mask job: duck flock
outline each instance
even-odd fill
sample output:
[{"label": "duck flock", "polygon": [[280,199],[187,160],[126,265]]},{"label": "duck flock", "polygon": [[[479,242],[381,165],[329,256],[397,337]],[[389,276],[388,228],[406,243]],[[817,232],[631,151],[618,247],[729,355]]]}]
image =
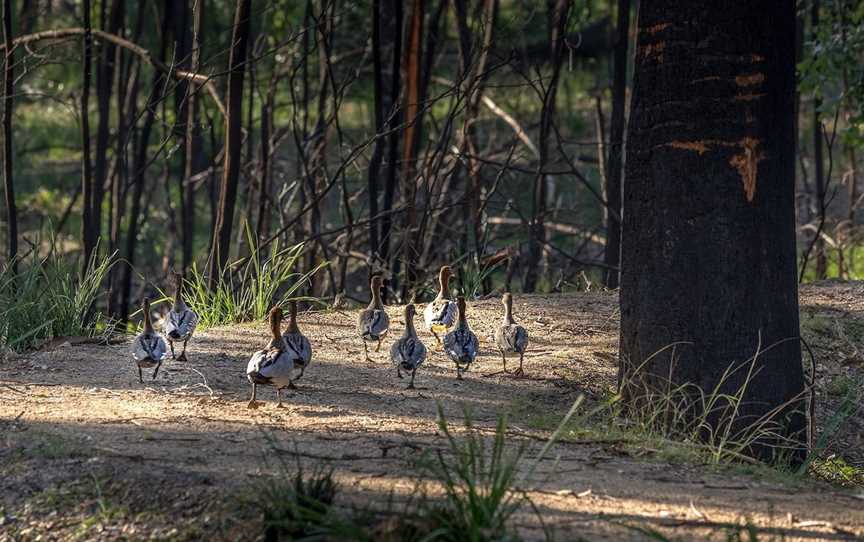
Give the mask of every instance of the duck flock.
[{"label": "duck flock", "polygon": [[[302,377],[312,360],[312,344],[297,326],[297,304],[290,301],[287,330],[282,331],[283,309],[277,306],[269,312],[270,342],[252,355],[247,365],[246,375],[252,387],[249,409],[258,407],[257,386],[272,386],[276,390],[277,406],[282,407],[282,390],[295,388],[295,382]],[[184,302],[182,276],[174,274],[175,297],[161,333],[154,330],[151,320],[149,299],[143,301],[143,329],[132,344],[132,354],[138,368],[139,382],[143,382],[142,369],[154,369],[153,379],[170,352],[173,359],[186,361],[185,351],[198,323],[198,315]],[[468,325],[465,298],[460,296],[454,302],[449,295],[449,283],[452,273],[450,266],[443,266],[439,273],[439,291],[435,299],[426,305],[423,313],[425,329],[430,332],[449,358],[455,363],[457,378],[461,379],[478,354],[479,341]],[[403,378],[403,372],[411,374],[408,389],[413,389],[416,373],[426,359],[427,349],[414,327],[415,305],[409,304],[404,307],[405,328],[401,336],[390,348],[390,357],[399,378]],[[390,322],[381,298],[382,278],[376,274],[370,280],[371,302],[358,318],[357,333],[362,340],[366,360],[370,362],[368,345],[373,344],[377,353],[390,329]],[[528,332],[514,321],[512,307],[512,295],[506,292],[502,298],[504,316],[495,333],[495,343],[502,357],[503,372],[507,373],[507,354],[519,354],[519,366],[513,376],[524,376],[523,359],[528,343]],[[177,346],[182,348],[178,356],[175,350]]]}]

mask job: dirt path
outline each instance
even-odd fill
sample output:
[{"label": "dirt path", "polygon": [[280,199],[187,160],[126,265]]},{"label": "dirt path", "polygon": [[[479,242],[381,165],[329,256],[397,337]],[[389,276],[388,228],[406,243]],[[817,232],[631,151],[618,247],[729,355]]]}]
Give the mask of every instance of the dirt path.
[{"label": "dirt path", "polygon": [[[250,538],[249,529],[233,520],[234,495],[248,489],[249,480],[275,471],[275,454],[308,465],[324,460],[335,467],[344,502],[367,503],[409,496],[415,486],[411,458],[445,444],[436,427],[436,402],[455,426],[459,424],[466,406],[478,426],[492,429],[498,412],[512,412],[510,432],[539,448],[539,437],[549,436],[535,421],[562,415],[581,391],[597,399],[614,387],[618,321],[614,293],[517,297],[516,314],[532,335],[525,380],[486,375],[500,370],[500,357],[490,348],[492,331],[500,316],[497,299],[471,305],[471,322],[481,341],[481,358],[461,382],[442,352],[435,352],[418,373],[418,390],[406,391],[381,350],[372,364],[362,361],[362,345],[354,338],[355,311],[310,313],[300,316],[301,329],[311,338],[315,352],[313,365],[283,409],[276,409],[272,389],[259,394],[268,404],[254,412],[244,408],[250,391],[243,372],[250,353],[267,342],[264,324],[215,329],[197,335],[190,347],[188,363],[169,362],[157,379],[140,385],[126,346],[66,346],[5,361],[0,371],[0,540],[35,539],[42,533],[58,539],[175,538]],[[723,470],[665,462],[647,449],[642,457],[612,442],[559,443],[526,486],[561,541],[581,535],[591,540],[642,539],[620,522],[660,529],[682,539],[700,539],[746,519],[790,540],[844,540],[864,536],[864,501],[859,493],[807,480],[796,484]],[[864,319],[861,284],[812,286],[802,292],[803,318]],[[821,376],[863,372],[861,360],[848,359],[854,336],[846,347],[823,340],[817,347]],[[856,419],[837,444],[853,457],[861,442],[861,421]],[[541,536],[533,515],[527,512],[516,518],[528,539]],[[389,309],[396,330],[402,329],[400,308]],[[827,400],[818,415],[826,420],[837,400]]]}]

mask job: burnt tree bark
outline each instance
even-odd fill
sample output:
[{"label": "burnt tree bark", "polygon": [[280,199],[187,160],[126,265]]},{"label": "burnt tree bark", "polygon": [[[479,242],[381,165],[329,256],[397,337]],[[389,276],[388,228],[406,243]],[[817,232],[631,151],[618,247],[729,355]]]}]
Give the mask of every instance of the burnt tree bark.
[{"label": "burnt tree bark", "polygon": [[3,147],[2,152],[4,189],[6,208],[8,261],[14,272],[16,268],[18,248],[17,217],[12,166],[13,165],[12,144],[13,137],[12,128],[13,97],[14,89],[14,50],[12,46],[12,17],[11,0],[3,0],[2,18],[5,47],[3,108],[2,113]]},{"label": "burnt tree bark", "polygon": [[[384,129],[384,120],[383,97],[384,88],[383,75],[383,54],[381,44],[381,0],[373,0],[372,7],[372,39],[373,75],[373,111],[376,135],[380,136]],[[379,241],[378,203],[379,195],[379,179],[385,141],[380,137],[375,141],[368,169],[367,178],[369,197],[369,212],[370,218],[368,226],[369,244],[369,254],[372,262],[376,261],[380,250]]]},{"label": "burnt tree bark", "polygon": [[214,244],[210,260],[209,281],[211,287],[215,286],[228,262],[237,190],[240,172],[242,144],[242,129],[243,83],[250,26],[251,0],[237,0],[234,19],[232,42],[229,63],[227,111],[225,122],[225,145],[223,174],[217,219],[213,234]]},{"label": "burnt tree bark", "polygon": [[[720,3],[702,0],[687,3],[660,0],[640,5],[624,190],[621,292],[621,391],[626,403],[637,408],[670,383],[695,385],[705,392],[736,393],[746,380],[747,368],[722,379],[725,370],[753,361],[754,370],[734,418],[738,429],[777,408],[778,435],[791,441],[794,456],[803,453],[806,439],[796,273],[793,122],[795,79],[795,5],[789,0],[756,6],[744,0]],[[764,439],[746,451],[770,459],[775,443]]]},{"label": "burnt tree bark", "polygon": [[616,33],[616,42],[613,55],[612,109],[610,124],[608,159],[606,166],[607,178],[605,196],[607,203],[606,212],[606,239],[604,262],[608,266],[604,271],[604,284],[609,288],[617,288],[619,284],[619,266],[621,243],[621,198],[623,166],[623,140],[625,125],[626,91],[626,83],[631,0],[618,0],[618,7]]}]

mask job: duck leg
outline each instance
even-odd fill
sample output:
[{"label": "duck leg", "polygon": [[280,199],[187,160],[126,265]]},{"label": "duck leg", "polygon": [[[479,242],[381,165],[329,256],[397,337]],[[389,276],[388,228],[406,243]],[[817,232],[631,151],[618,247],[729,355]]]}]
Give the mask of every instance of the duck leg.
[{"label": "duck leg", "polygon": [[365,360],[367,362],[372,362],[371,358],[369,357],[368,346],[365,339],[363,341]]},{"label": "duck leg", "polygon": [[430,329],[431,332],[434,336],[435,337],[437,346],[440,347],[441,345],[441,340],[438,334],[434,329]]},{"label": "duck leg", "polygon": [[161,363],[158,363],[156,367],[153,374],[153,380],[155,380],[157,376]]},{"label": "duck leg", "polygon": [[379,352],[381,345],[382,341],[382,337],[379,337],[375,350],[376,353]]},{"label": "duck leg", "polygon": [[[179,361],[187,361],[187,356],[186,358],[185,352],[188,341],[188,339],[183,341],[183,347],[180,355],[176,359]],[[173,351],[173,345],[172,347],[172,353]]]},{"label": "duck leg", "polygon": [[175,354],[174,344],[172,340],[171,342],[169,339],[168,343],[170,348],[172,359],[174,359],[176,360],[177,358]]},{"label": "duck leg", "polygon": [[519,367],[514,373],[515,376],[522,377],[524,376],[523,365],[523,363],[524,353],[520,352],[520,362]]},{"label": "duck leg", "polygon": [[139,383],[142,383],[143,385],[143,379],[142,370],[140,366],[138,367],[139,377]]},{"label": "duck leg", "polygon": [[456,366],[457,370],[457,379],[462,380],[462,368],[461,368],[458,363]]},{"label": "duck leg", "polygon": [[503,368],[503,372],[506,373],[508,372],[506,366],[506,355],[503,349],[499,349],[500,352],[502,357]]},{"label": "duck leg", "polygon": [[403,378],[400,367],[397,366],[397,377],[401,379]]},{"label": "duck leg", "polygon": [[407,388],[408,389],[415,389],[414,382],[416,372],[416,368],[412,370],[411,377],[409,384]]},{"label": "duck leg", "polygon": [[[282,402],[282,388],[276,388],[277,400],[277,408],[284,408],[284,406]],[[289,387],[291,387],[290,384]]]},{"label": "duck leg", "polygon": [[252,383],[252,395],[250,400],[247,405],[247,408],[252,409],[257,408],[258,404],[256,400],[257,392],[257,385],[254,383]]}]

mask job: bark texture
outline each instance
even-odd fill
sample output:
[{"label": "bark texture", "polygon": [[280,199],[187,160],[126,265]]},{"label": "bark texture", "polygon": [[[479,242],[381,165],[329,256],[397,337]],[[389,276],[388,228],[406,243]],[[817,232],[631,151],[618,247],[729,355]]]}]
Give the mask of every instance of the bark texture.
[{"label": "bark texture", "polygon": [[[795,246],[793,121],[795,78],[795,5],[791,0],[756,5],[742,0],[721,3],[705,0],[683,3],[660,0],[640,5],[624,190],[621,296],[621,358],[622,394],[630,404],[667,383],[693,383],[709,394],[730,365],[744,363],[760,350],[738,419],[739,427],[783,404],[783,432],[803,446],[806,430],[803,402],[804,383],[800,348]],[[736,392],[745,380],[746,370],[739,370],[720,387],[721,393]],[[751,451],[759,456],[771,455],[771,448],[759,445]]]}]

